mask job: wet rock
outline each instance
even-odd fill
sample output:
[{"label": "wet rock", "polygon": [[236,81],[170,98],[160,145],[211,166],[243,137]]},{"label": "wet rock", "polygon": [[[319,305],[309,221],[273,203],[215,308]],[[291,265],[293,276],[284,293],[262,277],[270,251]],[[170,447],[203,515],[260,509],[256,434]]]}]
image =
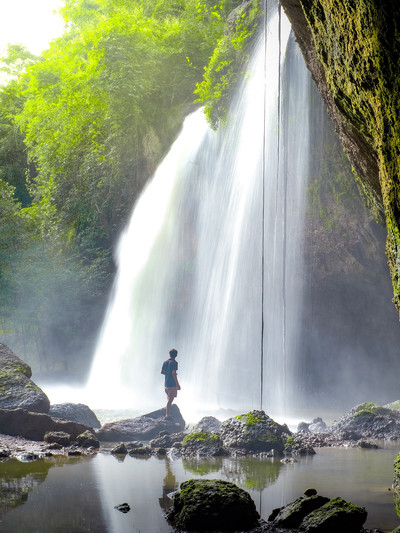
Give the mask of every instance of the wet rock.
[{"label": "wet rock", "polygon": [[299,423],[297,427],[297,432],[302,432],[306,433],[310,431],[309,429],[310,423],[308,423],[303,421]]},{"label": "wet rock", "polygon": [[118,455],[125,455],[129,452],[128,451],[124,443],[119,443],[111,450],[111,454]]},{"label": "wet rock", "polygon": [[79,449],[73,448],[69,450],[68,451],[68,456],[81,456],[82,454],[82,453]]},{"label": "wet rock", "polygon": [[189,531],[248,531],[258,525],[259,516],[254,503],[249,494],[230,482],[221,480],[193,479],[181,484],[180,491],[174,495],[173,506],[167,513],[168,520],[178,529]]},{"label": "wet rock", "polygon": [[33,413],[22,409],[6,410],[0,409],[0,432],[6,435],[17,436],[36,441],[43,441],[46,433],[52,431],[62,431],[71,435],[71,438],[74,439],[80,434],[87,430],[92,431],[92,428],[79,423],[51,418],[50,416],[40,413]]},{"label": "wet rock", "polygon": [[71,443],[71,435],[67,433],[60,431],[51,431],[45,433],[44,438],[43,440],[48,443],[51,444],[55,443],[61,446],[69,446]]},{"label": "wet rock", "polygon": [[359,533],[367,517],[367,512],[364,508],[356,506],[338,497],[331,500],[321,507],[313,511],[305,517],[300,526],[299,530],[308,533],[325,533],[342,531],[348,533]]},{"label": "wet rock", "polygon": [[289,455],[298,456],[313,455],[316,453],[314,449],[301,434],[296,436],[288,437],[286,441],[284,452]]},{"label": "wet rock", "polygon": [[247,414],[241,415],[224,421],[221,425],[221,439],[224,448],[236,448],[243,449],[248,452],[267,452],[273,449],[282,454],[284,450],[287,437],[292,435],[287,426],[278,424],[262,411],[255,410]]},{"label": "wet rock", "polygon": [[114,508],[123,513],[126,513],[130,511],[130,507],[128,503],[124,503],[119,505],[118,505],[114,507]]},{"label": "wet rock", "polygon": [[32,372],[30,366],[25,363],[18,357],[5,345],[0,342],[0,409],[14,410],[19,408],[38,413],[48,413],[50,404],[49,400],[45,393],[31,380]]},{"label": "wet rock", "polygon": [[148,456],[152,455],[153,451],[153,449],[147,446],[141,446],[143,447],[134,448],[130,449],[128,453],[129,453],[130,456]]},{"label": "wet rock", "polygon": [[305,495],[290,503],[282,508],[274,509],[268,520],[271,524],[273,528],[295,529],[300,532],[311,533],[335,533],[339,532],[354,533],[361,533],[363,525],[367,517],[367,513],[365,509],[354,505],[340,498],[330,499],[316,494],[316,489],[306,489]]},{"label": "wet rock", "polygon": [[287,528],[298,528],[308,514],[329,502],[329,498],[313,494],[315,495],[301,497],[287,505],[281,508],[274,510],[269,518],[275,526]]},{"label": "wet rock", "polygon": [[228,455],[227,451],[223,449],[221,437],[218,434],[210,433],[203,431],[193,431],[184,437],[181,451],[182,457],[188,458],[201,457],[214,457],[224,455]]},{"label": "wet rock", "polygon": [[77,445],[83,448],[92,448],[97,449],[100,447],[100,443],[96,436],[91,432],[91,431],[87,430],[82,433],[76,437],[75,441]]},{"label": "wet rock", "polygon": [[166,430],[162,430],[157,438],[150,440],[150,446],[153,448],[163,447],[166,448],[171,448],[175,442],[182,442],[183,438],[184,438],[185,434],[181,432],[179,433],[175,433],[171,434]]},{"label": "wet rock", "polygon": [[94,412],[90,409],[87,405],[79,403],[64,403],[58,404],[51,405],[48,414],[54,418],[57,418],[81,423],[93,428],[100,428],[101,424]]},{"label": "wet rock", "polygon": [[15,456],[18,461],[23,462],[31,462],[35,461],[40,457],[35,453],[31,452],[28,452],[24,453],[18,454]]},{"label": "wet rock", "polygon": [[345,440],[376,439],[390,439],[395,440],[400,438],[400,412],[380,406],[371,402],[358,405],[347,414],[342,417],[337,421],[335,421],[331,427],[332,433]]},{"label": "wet rock", "polygon": [[324,421],[320,417],[316,417],[309,426],[308,430],[312,433],[328,433],[331,431],[330,430]]},{"label": "wet rock", "polygon": [[304,495],[308,497],[311,496],[313,496],[317,494],[317,492],[315,488],[309,488],[304,491]]},{"label": "wet rock", "polygon": [[171,417],[166,420],[165,413],[165,409],[161,409],[157,411],[135,418],[118,421],[105,424],[98,430],[97,435],[100,441],[125,441],[135,439],[146,441],[157,437],[161,431],[166,430],[170,433],[176,433],[183,430],[185,426],[185,422],[182,417],[180,412],[178,406],[174,404],[171,410]]},{"label": "wet rock", "polygon": [[221,429],[221,421],[220,421],[216,418],[212,416],[208,416],[204,417],[194,426],[192,431],[200,431],[210,433],[219,433]]}]

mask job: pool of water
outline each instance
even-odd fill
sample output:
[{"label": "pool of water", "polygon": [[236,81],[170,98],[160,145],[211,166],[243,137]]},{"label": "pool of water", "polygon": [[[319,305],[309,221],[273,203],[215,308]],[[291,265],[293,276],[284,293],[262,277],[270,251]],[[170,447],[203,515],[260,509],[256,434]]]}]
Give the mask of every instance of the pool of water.
[{"label": "pool of water", "polygon": [[[57,532],[80,533],[87,532],[106,533],[170,533],[174,530],[165,521],[163,512],[172,504],[168,496],[183,481],[193,478],[219,478],[231,481],[250,492],[262,517],[266,520],[272,509],[283,505],[301,496],[306,488],[315,487],[320,495],[331,497],[340,496],[368,510],[367,527],[389,531],[400,524],[400,520],[396,513],[391,489],[394,459],[398,452],[398,446],[391,445],[378,450],[344,448],[338,449],[326,448],[318,449],[315,456],[303,458],[292,464],[283,464],[279,461],[253,458],[217,458],[210,460],[190,460],[159,458],[135,458],[127,456],[122,461],[108,453],[100,452],[96,456],[68,459],[49,459],[28,463],[9,461],[0,464],[0,531],[4,533],[27,532],[53,533]],[[132,508],[126,515],[114,508],[125,501]]]}]

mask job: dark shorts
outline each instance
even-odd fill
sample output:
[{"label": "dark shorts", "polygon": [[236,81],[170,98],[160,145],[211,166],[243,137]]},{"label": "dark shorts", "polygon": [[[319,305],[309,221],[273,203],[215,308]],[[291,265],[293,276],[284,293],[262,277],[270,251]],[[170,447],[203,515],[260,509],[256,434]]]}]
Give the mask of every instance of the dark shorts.
[{"label": "dark shorts", "polygon": [[165,387],[165,391],[169,399],[177,397],[177,387]]}]

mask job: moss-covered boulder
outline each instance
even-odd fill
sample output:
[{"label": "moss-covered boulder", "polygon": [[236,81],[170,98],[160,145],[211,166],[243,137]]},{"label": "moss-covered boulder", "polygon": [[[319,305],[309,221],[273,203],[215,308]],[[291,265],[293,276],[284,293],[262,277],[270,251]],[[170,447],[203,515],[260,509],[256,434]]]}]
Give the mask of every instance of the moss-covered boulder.
[{"label": "moss-covered boulder", "polygon": [[373,402],[366,402],[355,407],[349,412],[333,423],[331,427],[332,432],[347,440],[358,440],[363,438],[384,439],[400,439],[400,413],[399,411],[380,406]]},{"label": "moss-covered boulder", "polygon": [[313,511],[321,507],[329,501],[329,498],[315,494],[310,496],[304,496],[299,498],[287,505],[279,509],[274,510],[270,517],[270,521],[272,521],[275,526],[287,528],[298,528],[306,516]]},{"label": "moss-covered boulder", "polygon": [[49,399],[41,389],[31,380],[32,372],[30,367],[18,357],[5,345],[0,342],[0,409],[24,409],[31,412],[42,413],[48,413],[50,405]]},{"label": "moss-covered boulder", "polygon": [[222,446],[222,441],[219,434],[196,430],[187,435],[183,439],[181,452],[183,457],[208,457],[226,455],[227,453]]},{"label": "moss-covered boulder", "polygon": [[308,514],[304,519],[299,527],[299,531],[303,531],[309,533],[336,533],[340,531],[348,533],[360,533],[363,525],[367,517],[367,512],[363,507],[359,507],[339,497],[330,500],[330,501]]},{"label": "moss-covered boulder", "polygon": [[298,531],[303,531],[309,533],[336,533],[340,532],[351,533],[360,533],[363,525],[367,517],[367,513],[365,509],[354,505],[339,497],[332,499],[318,495],[316,489],[307,489],[303,496],[283,507],[274,510],[268,520],[274,530],[282,531],[281,527],[287,530],[295,529]]},{"label": "moss-covered boulder", "polygon": [[291,432],[286,425],[280,425],[272,419],[263,411],[254,410],[248,413],[224,421],[221,426],[221,437],[224,448],[237,448],[242,449],[248,452],[268,452],[274,450],[279,453],[283,454],[287,438],[291,436]]},{"label": "moss-covered boulder", "polygon": [[167,513],[167,518],[177,529],[189,531],[248,531],[258,525],[259,515],[253,501],[248,493],[231,482],[221,480],[193,479],[182,483],[180,490],[174,497],[173,506]]}]

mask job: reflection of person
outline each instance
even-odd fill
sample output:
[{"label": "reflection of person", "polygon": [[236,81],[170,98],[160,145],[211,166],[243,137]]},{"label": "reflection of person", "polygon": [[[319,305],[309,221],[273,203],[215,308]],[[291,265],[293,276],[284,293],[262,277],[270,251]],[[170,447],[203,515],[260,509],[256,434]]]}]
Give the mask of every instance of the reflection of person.
[{"label": "reflection of person", "polygon": [[166,474],[163,481],[163,489],[162,487],[163,493],[162,498],[159,498],[160,505],[163,509],[167,511],[171,506],[173,502],[172,497],[171,499],[171,494],[178,489],[178,484],[175,476],[171,470],[170,465],[170,461],[167,456],[165,460],[166,462]]},{"label": "reflection of person", "polygon": [[177,391],[181,389],[177,376],[178,364],[176,358],[178,353],[176,349],[171,349],[169,352],[169,359],[164,362],[161,370],[161,374],[165,375],[165,391],[167,395],[166,417],[171,417],[171,406],[174,399],[177,395]]}]

